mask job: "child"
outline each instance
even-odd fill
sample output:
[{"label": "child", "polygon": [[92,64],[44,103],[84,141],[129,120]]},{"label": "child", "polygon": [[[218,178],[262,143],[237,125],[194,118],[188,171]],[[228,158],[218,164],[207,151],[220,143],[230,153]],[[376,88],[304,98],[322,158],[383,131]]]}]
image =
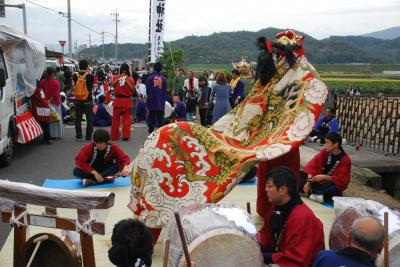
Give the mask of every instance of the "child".
[{"label": "child", "polygon": [[122,176],[128,176],[130,172],[128,166],[130,163],[130,159],[116,144],[110,143],[110,135],[105,129],[97,129],[93,135],[93,141],[85,145],[80,151],[75,159],[76,165],[72,173],[77,177],[81,178],[84,186],[106,183],[110,181],[107,177],[116,175],[120,171]]},{"label": "child", "polygon": [[[136,219],[125,219],[118,222],[114,227],[111,239],[112,245],[108,252],[108,257],[113,264],[119,267],[150,267],[152,264],[152,255],[154,250],[152,234],[149,228],[142,222]],[[196,262],[191,262],[191,267],[197,267]],[[188,266],[184,264],[184,267]]]},{"label": "child", "polygon": [[119,267],[128,266],[148,267],[152,265],[153,243],[151,231],[139,220],[131,219],[126,219],[118,222],[114,227],[111,239],[112,245],[108,252],[108,257],[112,263]]},{"label": "child", "polygon": [[185,104],[181,101],[179,95],[175,95],[173,98],[174,104],[174,110],[175,116],[177,121],[185,121],[187,116],[186,108]]},{"label": "child", "polygon": [[187,120],[193,122],[195,118],[197,105],[197,92],[194,90],[189,90],[186,95],[186,106],[187,116]]},{"label": "child", "polygon": [[146,122],[147,118],[147,114],[148,114],[146,103],[142,94],[139,95],[139,100],[137,104],[136,115],[136,121],[139,122]]},{"label": "child", "polygon": [[108,113],[104,104],[106,98],[104,95],[100,95],[99,97],[98,95],[98,100],[97,104],[93,107],[94,121],[94,126],[103,127],[107,126],[111,126],[112,120],[112,118],[110,114]]}]

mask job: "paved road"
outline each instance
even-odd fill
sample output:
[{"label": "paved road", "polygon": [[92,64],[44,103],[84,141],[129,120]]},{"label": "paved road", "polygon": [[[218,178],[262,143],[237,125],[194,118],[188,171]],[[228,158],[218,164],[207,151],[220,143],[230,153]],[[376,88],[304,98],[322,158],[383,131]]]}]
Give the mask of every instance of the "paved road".
[{"label": "paved road", "polygon": [[[73,177],[72,172],[74,165],[74,158],[78,151],[86,143],[83,141],[75,141],[75,132],[74,128],[70,126],[66,126],[64,139],[56,141],[51,145],[44,145],[37,143],[17,146],[14,160],[10,166],[4,168],[0,168],[0,179],[7,179],[13,181],[30,183],[41,186],[46,178],[61,179]],[[120,141],[116,142],[132,159],[136,156],[147,135],[147,126],[142,124],[137,124],[132,131],[132,139],[128,142],[124,142]],[[0,248],[2,248],[11,228],[8,224],[0,223]]]}]

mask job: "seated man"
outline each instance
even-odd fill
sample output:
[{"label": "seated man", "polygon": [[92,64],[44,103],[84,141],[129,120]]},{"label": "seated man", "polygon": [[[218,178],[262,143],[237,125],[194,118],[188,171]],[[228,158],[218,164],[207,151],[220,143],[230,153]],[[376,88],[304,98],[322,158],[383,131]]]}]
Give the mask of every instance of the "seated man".
[{"label": "seated man", "polygon": [[276,205],[269,217],[265,217],[264,224],[258,233],[257,238],[261,245],[264,257],[265,264],[276,264],[282,267],[306,267],[311,266],[318,252],[324,248],[324,237],[323,226],[321,222],[313,213],[310,208],[303,203],[297,191],[296,180],[296,175],[289,167],[276,167],[266,174],[266,186],[265,188],[269,203]]},{"label": "seated man", "polygon": [[356,219],[353,223],[352,227],[350,245],[347,247],[338,251],[326,250],[328,251],[322,251],[318,254],[313,266],[314,267],[337,267],[341,266],[354,267],[375,267],[375,261],[378,255],[381,251],[383,247],[383,242],[385,234],[385,230],[381,223],[376,217],[371,216],[367,216]]},{"label": "seated man", "polygon": [[304,167],[303,171],[306,175],[306,181],[303,182],[304,186],[301,187],[305,193],[310,194],[310,198],[319,202],[325,202],[332,203],[332,196],[341,196],[343,191],[346,189],[350,181],[351,164],[351,160],[342,147],[342,138],[338,133],[330,132],[325,138],[325,148],[310,161]]},{"label": "seated man", "polygon": [[175,119],[178,121],[185,121],[187,116],[186,107],[186,106],[180,99],[179,95],[175,95],[173,98],[174,106]]},{"label": "seated man", "polygon": [[103,127],[107,126],[111,126],[112,121],[112,117],[108,112],[105,106],[104,107],[105,97],[106,99],[105,95],[99,95],[97,104],[94,106],[93,107],[93,116],[94,126]]},{"label": "seated man", "polygon": [[322,144],[324,144],[326,135],[330,132],[340,133],[339,132],[339,125],[337,119],[336,119],[334,110],[331,108],[326,108],[325,113],[325,115],[320,117],[315,125],[314,129],[310,135],[312,141],[315,142],[319,141]]},{"label": "seated man", "polygon": [[93,142],[86,144],[75,158],[76,166],[73,171],[74,176],[81,178],[84,186],[93,185],[101,183],[106,183],[112,181],[112,179],[107,179],[107,177],[116,175],[120,170],[122,176],[128,176],[130,173],[129,167],[127,167],[130,163],[130,159],[116,144],[110,143],[110,135],[105,129],[97,129],[93,135]]}]

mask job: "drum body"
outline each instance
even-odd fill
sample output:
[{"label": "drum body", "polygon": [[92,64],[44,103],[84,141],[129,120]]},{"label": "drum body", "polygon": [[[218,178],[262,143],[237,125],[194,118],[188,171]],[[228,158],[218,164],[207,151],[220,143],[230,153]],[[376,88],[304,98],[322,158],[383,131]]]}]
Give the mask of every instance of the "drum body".
[{"label": "drum body", "polygon": [[[181,219],[186,238],[191,259],[200,267],[205,266],[235,267],[236,266],[264,266],[261,251],[255,237],[256,233],[256,229],[253,221],[250,215],[240,208],[233,206],[223,206],[211,204],[207,205],[202,205],[198,204],[187,207],[180,212]],[[176,222],[172,221],[168,226],[166,232],[165,240],[170,240],[169,261],[170,266],[176,267],[181,266],[185,263],[185,258]]]},{"label": "drum body", "polygon": [[62,236],[59,237],[55,235],[47,233],[42,233],[32,236],[26,243],[23,252],[23,258],[24,266],[26,266],[29,261],[37,243],[34,243],[34,240],[40,237],[48,235],[48,239],[42,241],[36,254],[32,262],[31,267],[55,267],[53,266],[62,267],[82,267],[82,262],[80,256],[77,255],[77,248],[68,240]]}]

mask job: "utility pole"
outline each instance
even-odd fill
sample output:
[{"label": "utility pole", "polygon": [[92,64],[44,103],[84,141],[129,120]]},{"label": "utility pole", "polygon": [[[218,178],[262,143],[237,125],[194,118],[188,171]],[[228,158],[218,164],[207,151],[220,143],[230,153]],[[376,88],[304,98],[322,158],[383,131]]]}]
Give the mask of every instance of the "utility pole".
[{"label": "utility pole", "polygon": [[67,0],[68,10],[67,17],[68,15],[68,55],[71,59],[72,57],[72,40],[71,23],[71,7],[70,0]]},{"label": "utility pole", "polygon": [[113,16],[115,16],[115,19],[112,21],[115,21],[116,30],[115,39],[115,65],[117,65],[118,57],[118,22],[120,22],[120,20],[118,20],[119,14],[116,9],[115,13],[110,14]]},{"label": "utility pole", "polygon": [[75,47],[75,55],[77,61],[78,59],[78,52],[79,54],[78,45],[78,41],[74,41]]},{"label": "utility pole", "polygon": [[[23,22],[24,34],[27,35],[27,28],[26,11],[26,7],[24,3],[19,5],[4,4],[4,0],[3,2],[2,0],[3,4],[0,4],[0,6],[4,8],[7,7],[12,7],[22,9],[23,17]],[[5,11],[4,13],[4,18],[5,16]]]},{"label": "utility pole", "polygon": [[105,54],[104,39],[104,33],[106,32],[102,31],[101,35],[102,33],[102,56],[104,63],[105,61]]}]

